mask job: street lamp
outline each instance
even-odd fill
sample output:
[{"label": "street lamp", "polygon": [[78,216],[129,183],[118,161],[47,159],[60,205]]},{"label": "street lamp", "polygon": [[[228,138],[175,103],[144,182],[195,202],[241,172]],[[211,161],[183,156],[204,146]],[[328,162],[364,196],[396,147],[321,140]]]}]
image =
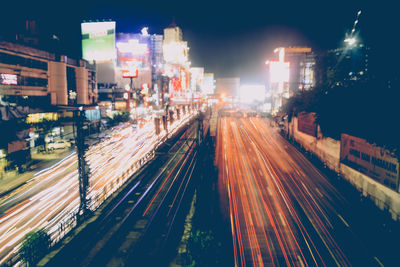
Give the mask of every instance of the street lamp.
[{"label": "street lamp", "polygon": [[350,47],[354,45],[357,41],[355,37],[349,37],[345,39],[344,42],[347,43],[348,46]]}]

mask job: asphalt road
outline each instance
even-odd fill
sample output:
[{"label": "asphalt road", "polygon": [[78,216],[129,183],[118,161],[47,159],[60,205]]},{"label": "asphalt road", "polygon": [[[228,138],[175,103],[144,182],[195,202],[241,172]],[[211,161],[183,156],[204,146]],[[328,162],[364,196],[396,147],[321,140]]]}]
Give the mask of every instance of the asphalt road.
[{"label": "asphalt road", "polygon": [[391,229],[380,237],[369,238],[370,233],[386,226],[379,225],[383,220],[367,222],[359,219],[377,215],[373,208],[361,210],[358,201],[351,190],[344,191],[340,186],[322,173],[294,147],[277,133],[277,128],[273,129],[267,119],[223,117],[219,121],[216,153],[219,169],[220,189],[227,195],[233,240],[235,262],[240,266],[384,266],[393,266],[390,258],[384,258],[376,247],[386,246],[388,250],[393,250],[392,246],[397,243],[394,238],[389,239]]}]

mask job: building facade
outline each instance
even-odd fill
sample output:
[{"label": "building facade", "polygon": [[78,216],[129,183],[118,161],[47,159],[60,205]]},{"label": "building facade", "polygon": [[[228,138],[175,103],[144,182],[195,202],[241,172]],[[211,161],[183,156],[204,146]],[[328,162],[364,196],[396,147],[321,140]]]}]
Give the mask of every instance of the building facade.
[{"label": "building facade", "polygon": [[318,84],[323,84],[329,87],[338,86],[347,86],[352,83],[359,81],[365,81],[371,78],[370,73],[369,54],[370,48],[361,43],[357,43],[352,46],[345,46],[340,48],[329,50],[318,55],[317,58],[317,65],[316,72]]},{"label": "building facade", "polygon": [[315,56],[310,47],[279,47],[275,49],[275,53],[278,55],[278,60],[274,59],[266,62],[269,67],[268,78],[268,90],[270,94],[272,112],[276,113],[288,99],[299,91],[308,90],[314,87],[316,83],[315,78]]},{"label": "building facade", "polygon": [[7,42],[0,42],[0,103],[3,105],[31,105],[40,107],[47,106],[93,105],[97,103],[96,71],[94,66],[83,60],[75,60],[64,56],[60,56],[33,48]]},{"label": "building facade", "polygon": [[164,69],[164,76],[167,76],[169,80],[168,90],[168,94],[165,94],[163,101],[168,101],[177,103],[190,101],[191,97],[190,92],[190,71],[189,50],[187,42],[183,41],[182,30],[173,23],[168,27],[164,29],[163,56],[165,62]]},{"label": "building facade", "polygon": [[97,87],[95,66],[83,60],[75,60],[67,57],[23,45],[1,41],[0,46],[0,129],[8,129],[2,132],[0,140],[0,148],[1,160],[0,173],[14,168],[20,171],[26,167],[31,158],[31,148],[36,153],[42,146],[45,150],[46,144],[62,138],[69,139],[74,138],[72,123],[72,112],[67,111],[81,106],[93,106],[87,108],[93,108],[97,103]]}]

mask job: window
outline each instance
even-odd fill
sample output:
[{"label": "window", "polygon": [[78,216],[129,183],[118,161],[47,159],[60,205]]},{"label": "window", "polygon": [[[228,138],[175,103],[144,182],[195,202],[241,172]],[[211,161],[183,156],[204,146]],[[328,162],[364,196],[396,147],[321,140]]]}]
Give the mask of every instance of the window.
[{"label": "window", "polygon": [[32,68],[37,69],[46,70],[48,69],[47,62],[32,59],[23,57],[0,52],[0,63],[12,65],[16,65],[24,67]]}]

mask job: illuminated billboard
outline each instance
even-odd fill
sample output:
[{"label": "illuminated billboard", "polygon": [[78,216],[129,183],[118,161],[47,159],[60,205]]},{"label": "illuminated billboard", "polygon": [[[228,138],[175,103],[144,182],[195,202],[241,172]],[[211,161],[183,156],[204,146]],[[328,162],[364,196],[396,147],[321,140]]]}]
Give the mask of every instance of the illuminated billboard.
[{"label": "illuminated billboard", "polygon": [[115,41],[115,22],[89,22],[81,24],[82,40],[82,55],[83,59],[90,61],[105,62],[114,60],[116,58]]},{"label": "illuminated billboard", "polygon": [[212,73],[205,73],[204,76],[203,80],[203,84],[202,93],[207,95],[208,94],[213,94],[215,89],[214,76],[214,74]]},{"label": "illuminated billboard", "polygon": [[52,113],[34,113],[28,114],[28,116],[26,119],[26,123],[30,124],[43,122],[43,120],[53,121],[57,121],[58,119],[58,114],[54,112]]},{"label": "illuminated billboard", "polygon": [[188,49],[187,42],[170,42],[172,43],[164,44],[163,47],[163,52],[164,60],[168,63],[178,64],[185,65],[188,61]]},{"label": "illuminated billboard", "polygon": [[121,70],[122,74],[122,77],[125,78],[134,78],[138,77],[138,68],[134,65],[131,66],[127,65]]},{"label": "illuminated billboard", "polygon": [[124,54],[128,54],[132,56],[139,55],[139,56],[142,55],[149,54],[149,50],[147,44],[145,43],[140,43],[138,39],[130,39],[126,42],[118,42],[117,45],[118,53]]},{"label": "illuminated billboard", "polygon": [[285,82],[289,82],[289,69],[290,65],[289,62],[274,61],[270,61],[269,63],[270,77],[270,82],[273,83]]},{"label": "illuminated billboard", "polygon": [[123,78],[127,78],[138,77],[139,70],[145,70],[149,63],[149,55],[150,53],[147,42],[142,43],[137,39],[131,39],[127,38],[127,39],[122,40],[121,36],[116,46],[117,48],[118,61],[118,65],[121,70]]},{"label": "illuminated billboard", "polygon": [[16,85],[18,84],[18,80],[17,75],[11,74],[0,74],[0,84],[7,85]]}]

